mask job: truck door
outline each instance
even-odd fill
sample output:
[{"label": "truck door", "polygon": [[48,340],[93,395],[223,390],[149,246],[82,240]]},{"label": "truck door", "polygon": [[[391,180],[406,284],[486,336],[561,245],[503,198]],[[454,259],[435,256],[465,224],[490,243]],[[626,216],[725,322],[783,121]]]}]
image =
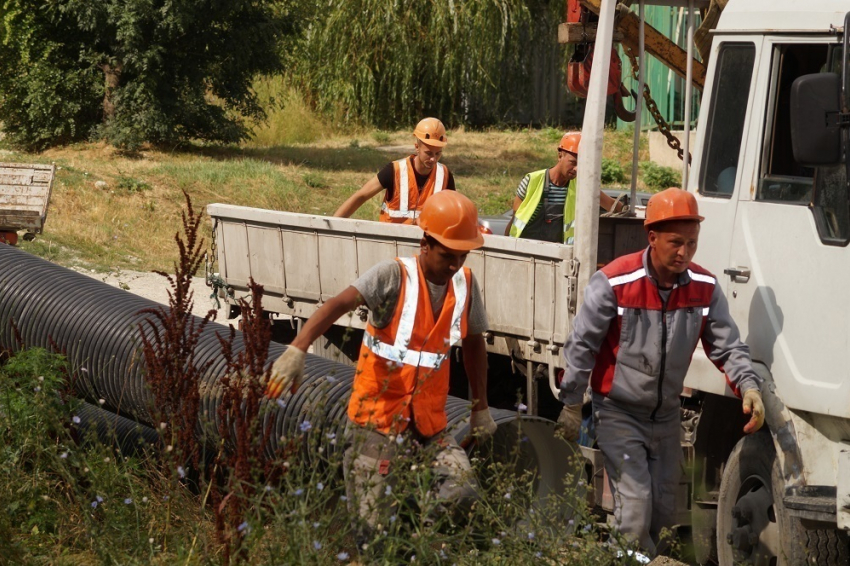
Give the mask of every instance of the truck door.
[{"label": "truck door", "polygon": [[[696,174],[691,176],[691,185],[697,184],[697,197],[701,214],[706,218],[701,227],[699,248],[695,258],[697,263],[707,268],[719,277],[729,264],[733,230],[739,194],[747,193],[743,180],[753,165],[747,156],[745,140],[749,137],[754,106],[758,96],[755,78],[758,66],[757,53],[763,40],[760,36],[736,37],[732,40],[715,41],[707,73],[715,79],[707,82],[701,114],[700,118],[698,144],[702,151],[694,156]],[[700,346],[695,353],[686,381],[688,387],[722,395],[731,393],[714,365],[708,360]],[[718,283],[725,286],[725,281],[721,278]]]},{"label": "truck door", "polygon": [[[747,137],[744,177],[738,172],[737,211],[734,220],[728,265],[716,275],[725,279],[731,312],[751,350],[752,357],[769,367],[776,381],[777,391],[788,407],[850,417],[848,368],[850,364],[848,344],[848,305],[844,298],[850,275],[850,257],[847,246],[850,236],[850,210],[840,184],[830,181],[831,170],[816,171],[796,163],[792,154],[790,120],[790,93],[792,81],[802,75],[826,70],[831,48],[825,43],[812,43],[812,38],[784,38],[775,42],[765,41],[757,84],[765,85],[763,116],[753,116],[750,127],[754,135]],[[747,164],[751,159],[755,163],[750,176]]]}]

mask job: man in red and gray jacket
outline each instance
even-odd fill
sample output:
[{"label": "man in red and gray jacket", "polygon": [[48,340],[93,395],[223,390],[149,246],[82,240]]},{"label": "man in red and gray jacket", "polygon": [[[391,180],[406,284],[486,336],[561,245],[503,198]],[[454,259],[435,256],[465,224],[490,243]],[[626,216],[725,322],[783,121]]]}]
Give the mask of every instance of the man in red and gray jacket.
[{"label": "man in red and gray jacket", "polygon": [[686,191],[672,187],[653,196],[648,203],[645,224],[649,245],[646,250],[618,258],[591,277],[564,352],[568,366],[561,384],[561,400],[566,404],[559,419],[567,439],[577,439],[580,427],[582,399],[590,381],[595,430],[614,498],[615,523],[620,532],[654,556],[663,544],[661,532],[672,527],[675,519],[675,496],[681,473],[680,420],[679,398],[693,352],[701,339],[707,356],[725,373],[732,390],[743,397],[743,412],[752,416],[743,431],[751,434],[763,426],[764,410],[759,390],[761,380],[753,369],[747,344],[743,343],[716,278],[709,272],[691,261],[696,251],[701,220],[695,197]]}]

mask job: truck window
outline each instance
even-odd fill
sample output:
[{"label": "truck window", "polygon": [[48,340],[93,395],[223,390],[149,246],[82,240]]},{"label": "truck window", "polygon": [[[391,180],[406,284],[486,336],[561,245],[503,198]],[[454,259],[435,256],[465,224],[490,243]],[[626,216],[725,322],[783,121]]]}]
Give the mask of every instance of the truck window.
[{"label": "truck window", "polygon": [[725,43],[719,48],[717,68],[715,73],[716,85],[712,94],[704,147],[703,164],[699,185],[700,193],[710,196],[730,198],[734,190],[738,162],[753,73],[755,54],[755,47],[753,43]]},{"label": "truck window", "polygon": [[803,75],[821,72],[826,67],[829,47],[825,44],[789,44],[776,46],[773,51],[772,72],[772,82],[768,101],[765,128],[765,139],[761,171],[755,200],[783,203],[808,205],[812,199],[814,169],[800,165],[794,159],[791,140],[790,111],[790,94],[793,81]]}]

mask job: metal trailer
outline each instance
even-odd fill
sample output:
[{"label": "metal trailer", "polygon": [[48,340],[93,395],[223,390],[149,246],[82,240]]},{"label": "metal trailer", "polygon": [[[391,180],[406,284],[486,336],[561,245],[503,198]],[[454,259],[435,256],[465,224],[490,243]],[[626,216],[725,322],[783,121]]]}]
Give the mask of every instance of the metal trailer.
[{"label": "metal trailer", "polygon": [[24,239],[33,239],[35,234],[41,234],[45,222],[55,173],[55,165],[12,163],[0,163],[0,232],[10,232],[25,231]]}]

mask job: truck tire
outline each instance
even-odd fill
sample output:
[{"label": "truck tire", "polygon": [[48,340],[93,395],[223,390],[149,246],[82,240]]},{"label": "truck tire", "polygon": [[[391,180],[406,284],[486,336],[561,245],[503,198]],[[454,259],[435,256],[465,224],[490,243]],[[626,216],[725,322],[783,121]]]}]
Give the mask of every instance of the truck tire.
[{"label": "truck tire", "polygon": [[826,564],[838,566],[848,564],[848,539],[846,534],[833,529],[808,530],[804,528],[799,520],[789,515],[783,503],[784,485],[772,438],[768,430],[764,430],[742,438],[736,445],[729,457],[723,475],[719,493],[717,524],[718,554],[720,566],[730,566],[743,563],[758,565],[794,566],[806,564]]}]

